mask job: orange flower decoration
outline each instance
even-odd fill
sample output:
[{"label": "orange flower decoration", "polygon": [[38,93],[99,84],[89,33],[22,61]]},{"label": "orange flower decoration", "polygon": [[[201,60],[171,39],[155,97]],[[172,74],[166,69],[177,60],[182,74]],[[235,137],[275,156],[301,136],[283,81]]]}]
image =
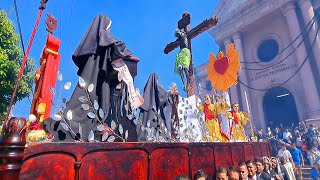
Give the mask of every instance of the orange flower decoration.
[{"label": "orange flower decoration", "polygon": [[218,54],[218,58],[212,53],[209,54],[209,62],[207,66],[207,69],[208,75],[207,79],[211,81],[211,86],[212,84],[213,89],[220,90],[224,92],[229,88],[234,85],[237,84],[237,80],[238,76],[237,73],[240,69],[240,53],[234,48],[234,44],[230,43],[232,44],[229,44],[226,51],[226,55],[224,57],[224,53],[220,51]]}]

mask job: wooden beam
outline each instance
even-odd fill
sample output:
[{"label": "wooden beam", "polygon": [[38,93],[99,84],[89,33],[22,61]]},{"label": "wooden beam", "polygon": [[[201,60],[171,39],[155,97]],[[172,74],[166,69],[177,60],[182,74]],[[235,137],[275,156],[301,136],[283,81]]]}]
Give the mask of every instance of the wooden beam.
[{"label": "wooden beam", "polygon": [[[188,39],[192,39],[198,35],[209,29],[217,24],[218,20],[219,19],[215,16],[208,19],[206,19],[201,23],[194,28],[190,30],[187,34]],[[166,45],[165,50],[164,48],[164,53],[167,54],[175,49],[175,48],[179,47],[179,43],[177,39],[176,41],[170,43]]]}]

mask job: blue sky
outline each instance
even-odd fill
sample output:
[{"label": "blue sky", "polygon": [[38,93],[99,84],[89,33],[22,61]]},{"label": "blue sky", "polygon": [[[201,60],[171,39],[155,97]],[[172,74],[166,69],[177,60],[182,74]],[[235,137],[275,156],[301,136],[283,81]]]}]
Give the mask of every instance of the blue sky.
[{"label": "blue sky", "polygon": [[[61,97],[65,97],[69,99],[78,80],[78,76],[76,74],[77,68],[73,63],[71,57],[78,44],[95,16],[100,13],[108,15],[112,20],[111,32],[116,38],[125,42],[127,46],[140,60],[138,67],[138,74],[135,80],[135,85],[142,92],[150,74],[155,71],[159,76],[159,82],[166,90],[172,81],[178,84],[180,93],[184,96],[186,95],[182,90],[182,84],[179,76],[173,73],[174,62],[178,49],[173,51],[167,55],[162,52],[166,44],[175,40],[174,33],[178,21],[185,10],[191,14],[191,29],[201,22],[206,18],[211,16],[219,1],[217,0],[162,0],[158,1],[136,0],[111,0],[107,1],[61,0],[49,0],[47,7],[44,12],[29,56],[35,60],[37,67],[39,67],[39,58],[47,36],[45,21],[48,12],[59,20],[58,27],[54,34],[57,37],[61,39],[60,55],[61,53],[60,70],[64,77],[62,83],[57,80],[57,91],[59,92],[60,86],[67,82],[72,82],[72,88],[68,91],[63,91]],[[17,0],[23,39],[26,48],[38,13],[38,9],[40,0]],[[192,40],[192,44],[193,60],[195,65],[199,65],[207,61],[209,53],[218,51],[218,47],[210,34],[205,32]],[[13,0],[8,0],[0,2],[0,8],[5,10],[9,14],[9,18],[13,21],[18,32],[17,20],[15,14]],[[28,100],[23,100],[15,106],[13,113],[17,116],[27,117],[31,106]]]}]

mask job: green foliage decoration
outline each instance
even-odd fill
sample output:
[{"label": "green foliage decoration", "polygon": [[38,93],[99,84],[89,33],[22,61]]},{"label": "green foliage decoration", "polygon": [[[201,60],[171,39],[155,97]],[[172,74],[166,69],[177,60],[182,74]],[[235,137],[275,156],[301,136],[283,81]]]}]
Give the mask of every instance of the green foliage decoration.
[{"label": "green foliage decoration", "polygon": [[[15,31],[13,23],[8,17],[4,10],[0,10],[0,120],[3,120],[13,92],[15,84],[17,80],[17,75],[20,69],[21,64],[23,57],[23,53],[19,46],[19,35]],[[15,99],[14,104],[19,101],[26,97],[32,92],[32,88],[34,80],[35,70],[35,64],[32,59],[28,59],[28,63],[25,69],[17,91]]]}]

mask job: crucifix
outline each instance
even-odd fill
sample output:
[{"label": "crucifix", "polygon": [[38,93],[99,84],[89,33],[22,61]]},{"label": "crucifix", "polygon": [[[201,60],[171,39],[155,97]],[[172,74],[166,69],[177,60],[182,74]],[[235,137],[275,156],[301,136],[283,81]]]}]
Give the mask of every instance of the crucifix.
[{"label": "crucifix", "polygon": [[[189,67],[187,68],[185,72],[186,72],[187,83],[184,89],[187,93],[187,97],[194,95],[195,82],[194,78],[193,65],[191,47],[191,39],[195,37],[217,24],[218,20],[219,19],[215,16],[205,20],[194,28],[190,30],[190,26],[191,18],[189,13],[185,12],[186,13],[183,13],[182,17],[178,22],[178,29],[176,32],[178,39],[166,45],[165,50],[164,48],[164,53],[167,54],[176,48],[180,45],[181,50],[184,47],[183,43],[186,45],[190,55],[188,56],[190,59]],[[183,35],[186,34],[185,38],[188,42],[184,42]],[[185,86],[185,84],[184,79],[182,76],[182,80]],[[181,72],[182,73],[183,69]]]}]

